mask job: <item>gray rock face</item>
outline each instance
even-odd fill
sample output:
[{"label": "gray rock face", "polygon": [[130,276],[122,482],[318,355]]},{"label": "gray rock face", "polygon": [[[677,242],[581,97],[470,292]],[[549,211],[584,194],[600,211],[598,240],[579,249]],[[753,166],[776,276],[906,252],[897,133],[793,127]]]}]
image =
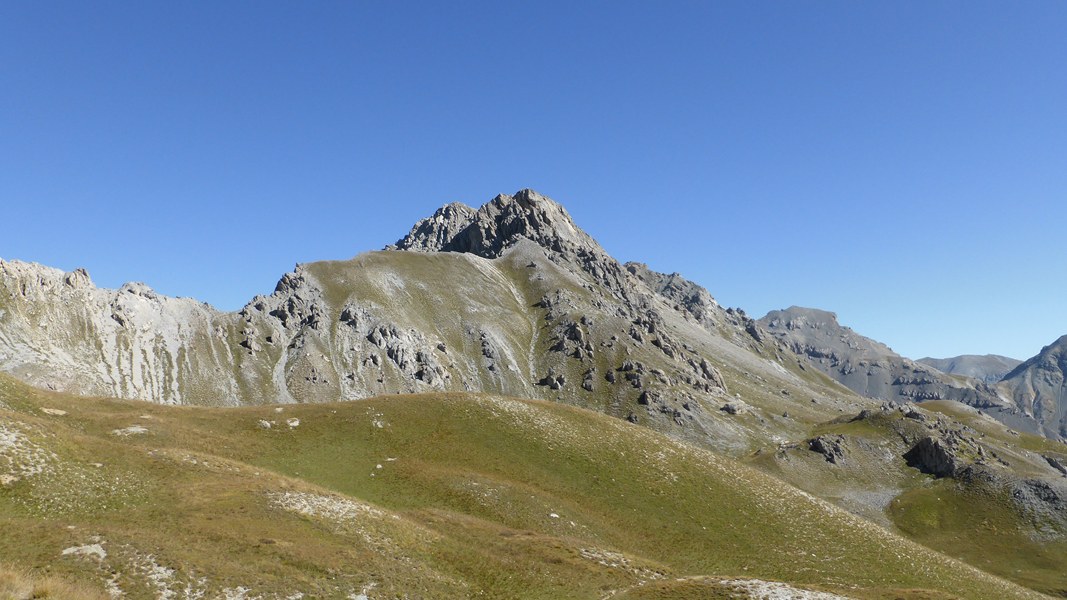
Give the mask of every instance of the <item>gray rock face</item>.
[{"label": "gray rock face", "polygon": [[918,402],[928,400],[955,400],[980,408],[1003,407],[1006,403],[991,387],[980,382],[950,377],[935,369],[900,356],[885,345],[863,336],[839,324],[834,313],[813,309],[793,307],[785,310],[772,311],[758,322],[766,331],[798,354],[806,357],[812,365],[855,392],[874,399],[902,402]]},{"label": "gray rock face", "polygon": [[467,253],[486,258],[496,258],[523,240],[532,242],[544,250],[547,256],[558,264],[578,267],[619,295],[626,297],[628,290],[621,265],[607,254],[595,240],[575,225],[568,212],[556,202],[532,190],[524,189],[513,195],[501,194],[475,211],[466,206],[453,204],[441,209],[431,218],[418,223],[407,236],[397,241],[392,249],[425,252],[450,252]]},{"label": "gray rock face", "polygon": [[907,464],[925,473],[940,477],[953,477],[963,466],[956,453],[946,442],[938,438],[928,436],[921,439],[903,456]]},{"label": "gray rock face", "polygon": [[847,445],[845,437],[841,435],[824,435],[813,438],[808,441],[808,447],[812,451],[823,455],[827,462],[834,464],[838,464],[845,458]]},{"label": "gray rock face", "polygon": [[955,357],[939,359],[926,357],[916,361],[946,373],[966,376],[988,384],[994,384],[998,382],[1008,373],[1020,365],[1022,361],[1007,357],[996,355],[964,355]]},{"label": "gray rock face", "polygon": [[428,252],[439,251],[475,220],[476,210],[462,203],[454,202],[440,208],[430,217],[419,221],[412,229],[410,233],[388,249],[393,249]]},{"label": "gray rock face", "polygon": [[190,396],[214,398],[216,403],[233,403],[240,389],[232,366],[235,358],[228,340],[237,326],[236,316],[224,314],[191,299],[161,297],[144,284],[130,283],[117,290],[96,289],[84,269],[67,273],[32,263],[0,260],[0,366],[4,371],[48,387],[88,394],[103,394],[124,397],[148,397],[157,402],[175,404],[186,402]]},{"label": "gray rock face", "polygon": [[1067,440],[1067,387],[1064,382],[1067,377],[1067,334],[1046,347],[1036,356],[1019,365],[1004,377],[1000,385],[1001,389],[1012,399],[1022,416],[1036,421],[1042,434],[1050,437]]}]

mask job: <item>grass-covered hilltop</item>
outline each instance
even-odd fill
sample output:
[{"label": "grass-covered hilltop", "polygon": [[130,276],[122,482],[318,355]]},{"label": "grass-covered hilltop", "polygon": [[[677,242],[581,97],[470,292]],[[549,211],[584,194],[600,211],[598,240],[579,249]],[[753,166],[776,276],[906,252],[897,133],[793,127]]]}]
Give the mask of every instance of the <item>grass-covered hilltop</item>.
[{"label": "grass-covered hilltop", "polygon": [[0,261],[0,470],[0,597],[209,599],[388,598],[634,598],[980,599],[1067,597],[1067,449],[1058,433],[1063,411],[1059,351],[1051,346],[995,384],[912,362],[838,326],[830,313],[793,308],[756,321],[740,310],[722,308],[707,291],[680,276],[613,259],[558,204],[527,189],[476,208],[447,204],[389,248],[347,260],[302,264],[236,313],[223,313],[195,300],[163,297],[140,283],[113,290],[96,288],[85,271],[64,272],[27,262]]}]

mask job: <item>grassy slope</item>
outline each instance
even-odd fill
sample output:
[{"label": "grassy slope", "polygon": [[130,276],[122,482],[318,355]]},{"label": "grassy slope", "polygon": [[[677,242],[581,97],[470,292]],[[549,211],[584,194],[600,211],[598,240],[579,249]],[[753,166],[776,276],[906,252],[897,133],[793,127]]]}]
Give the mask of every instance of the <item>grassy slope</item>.
[{"label": "grassy slope", "polygon": [[[951,479],[936,479],[907,466],[902,456],[909,449],[895,429],[910,428],[916,436],[926,431],[920,424],[904,418],[897,410],[860,421],[841,419],[814,427],[810,435],[845,435],[849,450],[840,464],[831,465],[819,454],[808,450],[806,444],[757,454],[751,462],[773,475],[903,533],[910,538],[980,568],[1053,595],[1067,596],[1067,543],[1062,534],[1040,535],[1042,524],[1021,513],[1009,498],[1010,489],[980,484],[965,485]],[[1010,432],[1004,425],[988,417],[979,416],[974,409],[953,401],[922,402],[921,408],[949,417],[972,428],[986,445],[1011,464],[1014,472],[1021,476],[1049,475],[1047,469],[1035,468],[1033,452],[1063,455],[1064,445],[1037,436]]]},{"label": "grassy slope", "polygon": [[[1043,524],[1018,513],[1005,495],[996,494],[996,490],[967,488],[951,480],[937,480],[903,494],[892,503],[889,512],[896,525],[911,538],[989,571],[1057,596],[1067,596],[1067,541],[1062,534],[1050,538],[1034,535]],[[984,439],[1010,449],[1015,453],[1028,451],[1063,456],[1067,448],[1061,443],[1027,433],[1013,433],[993,419],[979,417],[972,409],[953,402],[923,403],[925,408],[944,414],[967,424],[984,435]],[[1021,474],[1026,475],[1025,463],[1002,451]]]},{"label": "grassy slope", "polygon": [[[621,597],[716,597],[693,592],[712,585],[704,576],[755,577],[838,591],[859,598],[904,597],[898,588],[940,590],[924,597],[1022,598],[1036,595],[895,536],[727,458],[685,445],[640,427],[562,405],[463,394],[385,397],[352,403],[230,409],[178,408],[46,394],[0,377],[0,419],[44,453],[45,471],[0,489],[0,560],[15,561],[39,574],[91,583],[112,578],[131,598],[160,596],[162,589],[204,591],[211,597],[247,588],[268,598],[300,592],[316,597],[342,597],[366,590],[369,596],[587,598],[619,592]],[[107,558],[61,556],[63,549],[99,543]],[[111,432],[137,422],[149,432],[122,437]],[[61,417],[43,414],[42,406],[69,412]],[[256,425],[260,419],[276,422],[269,430]]]}]

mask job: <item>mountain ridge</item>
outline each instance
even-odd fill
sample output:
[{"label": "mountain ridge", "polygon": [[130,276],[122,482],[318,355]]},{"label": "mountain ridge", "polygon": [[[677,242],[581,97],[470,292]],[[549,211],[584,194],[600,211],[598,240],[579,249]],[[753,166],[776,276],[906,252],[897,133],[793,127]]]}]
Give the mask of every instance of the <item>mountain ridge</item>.
[{"label": "mountain ridge", "polygon": [[511,196],[499,195],[476,210],[453,202],[416,224],[395,246],[415,250],[367,252],[350,260],[303,263],[281,277],[273,293],[254,297],[238,312],[221,312],[196,300],[161,297],[142,284],[128,284],[117,290],[96,289],[83,271],[70,274],[47,268],[0,266],[0,368],[42,387],[78,393],[145,399],[168,404],[247,404],[357,399],[375,394],[438,391],[483,391],[575,403],[722,447],[745,445],[773,424],[750,419],[745,426],[719,408],[728,403],[743,406],[742,396],[795,387],[800,394],[827,398],[816,412],[856,406],[858,399],[827,392],[824,381],[782,367],[774,357],[782,351],[740,311],[722,309],[706,290],[676,275],[657,274],[634,262],[624,267],[576,225],[561,205],[528,189]]},{"label": "mountain ridge", "polygon": [[993,354],[984,355],[963,355],[939,359],[930,357],[919,358],[916,362],[928,365],[948,374],[956,374],[974,378],[988,384],[997,383],[1012,370],[1023,362],[1014,358]]}]

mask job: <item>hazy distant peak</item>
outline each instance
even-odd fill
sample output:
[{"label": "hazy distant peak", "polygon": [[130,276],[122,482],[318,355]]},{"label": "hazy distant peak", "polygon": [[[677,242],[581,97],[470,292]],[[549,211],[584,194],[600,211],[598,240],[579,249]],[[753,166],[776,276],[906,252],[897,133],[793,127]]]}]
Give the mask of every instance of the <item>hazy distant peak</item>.
[{"label": "hazy distant peak", "polygon": [[945,373],[968,376],[987,383],[994,383],[1001,380],[1008,373],[1023,362],[1019,360],[999,355],[988,354],[986,355],[964,355],[946,358],[933,358],[929,357],[921,358],[917,362],[933,367]]},{"label": "hazy distant peak", "polygon": [[780,323],[774,323],[771,327],[784,326],[794,328],[806,325],[816,327],[823,324],[840,327],[836,313],[820,309],[797,306],[793,305],[786,309],[770,311],[761,321],[769,323],[780,321]]}]

